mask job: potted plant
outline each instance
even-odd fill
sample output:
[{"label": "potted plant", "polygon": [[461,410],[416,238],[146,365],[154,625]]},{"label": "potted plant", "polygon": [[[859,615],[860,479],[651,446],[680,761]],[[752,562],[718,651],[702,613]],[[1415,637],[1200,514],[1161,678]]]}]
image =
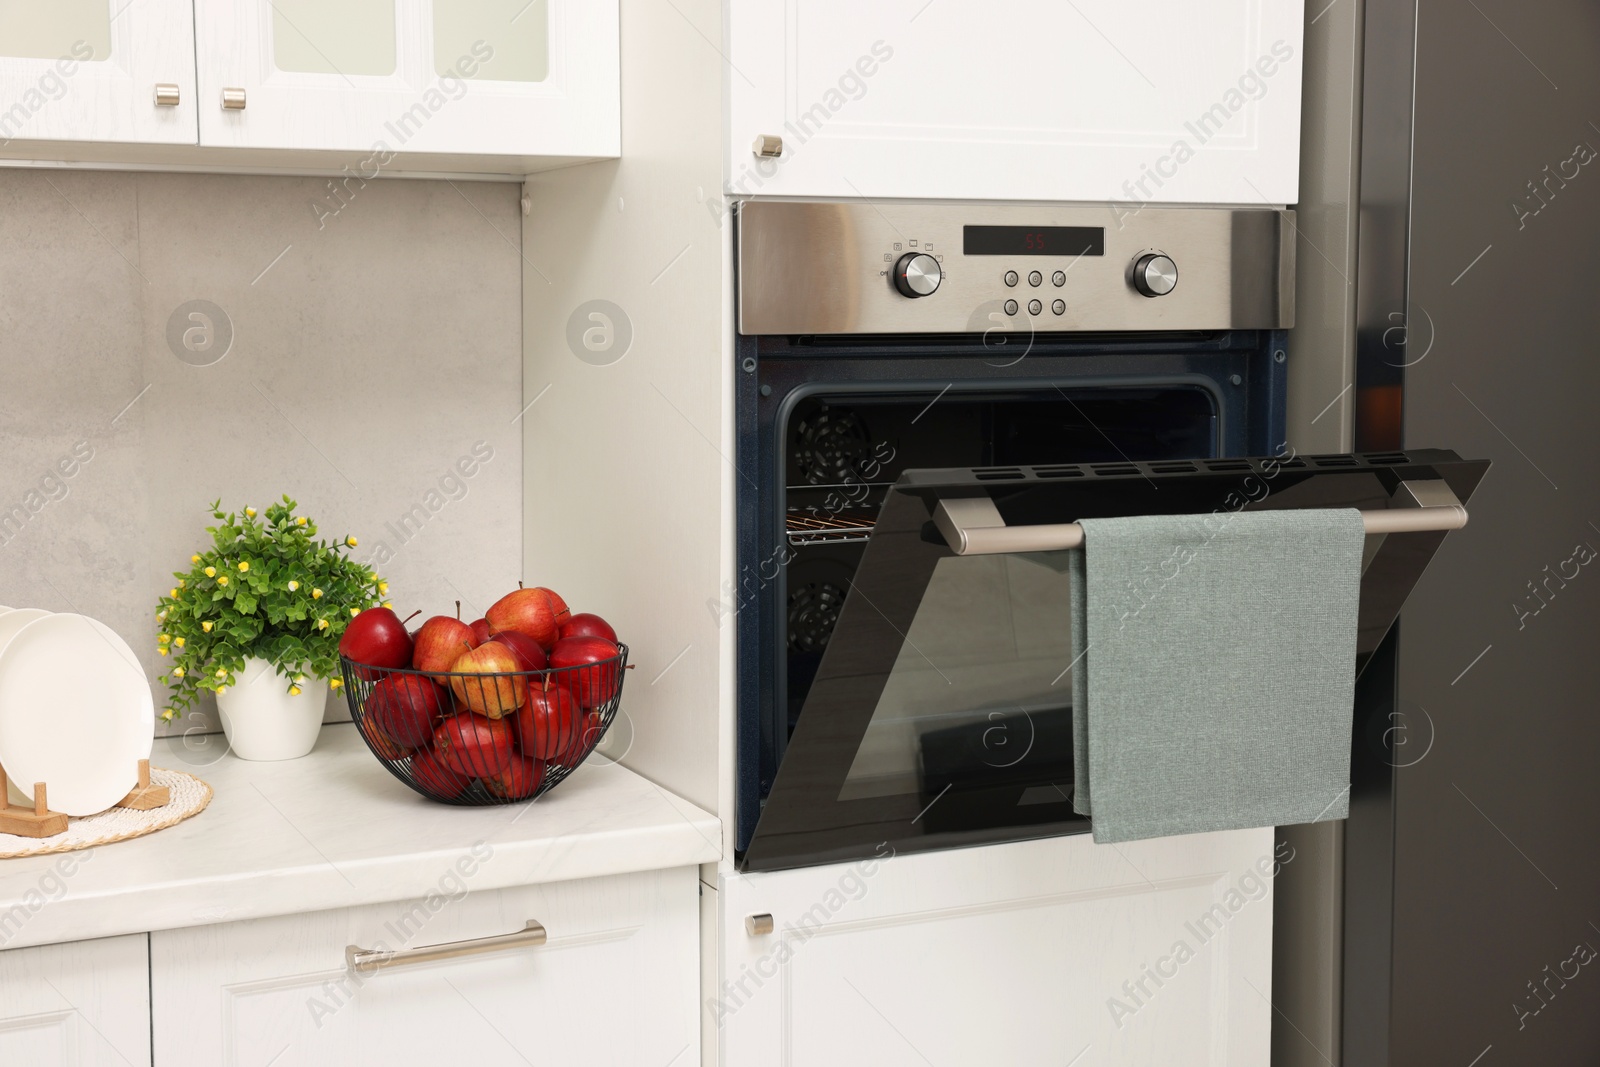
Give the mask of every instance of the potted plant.
[{"label": "potted plant", "polygon": [[349,536],[334,544],[317,539],[317,523],[296,512],[296,502],[286,496],[259,518],[255,508],[227,514],[214,502],[210,547],[191,556],[189,571],[174,573],[177,583],[158,603],[158,653],[172,661],[163,677],[172,694],[162,719],[170,722],[196,703],[202,691],[214,692],[229,745],[237,755],[251,760],[283,760],[306,755],[316,743],[327,695],[322,680],[334,691],[340,689],[338,643],[351,617],[381,602],[388,584],[347,554],[358,542]]}]

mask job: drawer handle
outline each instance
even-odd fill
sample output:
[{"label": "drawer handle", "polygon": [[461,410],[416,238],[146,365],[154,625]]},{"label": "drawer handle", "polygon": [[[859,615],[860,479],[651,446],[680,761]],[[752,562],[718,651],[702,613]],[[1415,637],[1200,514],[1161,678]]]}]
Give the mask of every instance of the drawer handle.
[{"label": "drawer handle", "polygon": [[541,923],[530,919],[522,930],[511,933],[395,951],[362,948],[354,945],[348,946],[345,953],[348,968],[355,974],[368,974],[389,968],[464,957],[513,948],[541,946],[547,942],[547,931]]},{"label": "drawer handle", "polygon": [[246,89],[242,88],[229,87],[222,90],[222,108],[228,110],[245,110],[247,105]]},{"label": "drawer handle", "polygon": [[154,88],[154,100],[155,106],[164,107],[177,107],[180,103],[180,86],[174,83],[157,83]]}]

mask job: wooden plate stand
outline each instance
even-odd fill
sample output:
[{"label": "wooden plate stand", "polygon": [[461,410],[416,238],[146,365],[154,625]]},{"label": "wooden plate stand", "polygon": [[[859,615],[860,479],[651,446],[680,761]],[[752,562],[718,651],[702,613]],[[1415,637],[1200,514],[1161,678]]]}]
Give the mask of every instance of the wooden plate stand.
[{"label": "wooden plate stand", "polygon": [[[65,832],[68,825],[68,815],[48,810],[46,783],[34,783],[32,808],[11,805],[9,798],[8,778],[0,766],[0,833],[35,838],[49,837]],[[149,759],[143,759],[139,761],[138,785],[114,806],[140,810],[148,810],[165,805],[171,799],[168,787],[150,785]]]}]

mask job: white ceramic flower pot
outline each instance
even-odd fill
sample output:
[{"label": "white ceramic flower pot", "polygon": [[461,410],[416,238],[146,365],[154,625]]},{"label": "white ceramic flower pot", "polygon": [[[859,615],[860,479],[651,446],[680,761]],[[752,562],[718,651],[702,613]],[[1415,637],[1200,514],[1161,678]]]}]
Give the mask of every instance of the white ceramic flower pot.
[{"label": "white ceramic flower pot", "polygon": [[267,661],[252,657],[235,679],[235,684],[218,693],[216,699],[226,737],[232,751],[241,758],[257,761],[275,761],[299,758],[309,753],[315,745],[322,724],[327,691],[319,679],[308,678],[299,695],[289,695],[287,681]]}]

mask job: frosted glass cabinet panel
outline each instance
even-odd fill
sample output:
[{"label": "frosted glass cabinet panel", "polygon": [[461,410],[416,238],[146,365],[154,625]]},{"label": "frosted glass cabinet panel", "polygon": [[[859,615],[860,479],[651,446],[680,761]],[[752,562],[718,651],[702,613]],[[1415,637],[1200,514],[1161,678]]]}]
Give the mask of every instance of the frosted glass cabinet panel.
[{"label": "frosted glass cabinet panel", "polygon": [[6,55],[24,58],[53,59],[72,53],[74,45],[83,42],[94,56],[104,58],[111,54],[111,11],[105,0],[0,0],[0,48]]},{"label": "frosted glass cabinet panel", "polygon": [[278,70],[289,72],[381,76],[392,75],[396,69],[397,5],[391,0],[273,0],[273,61]]},{"label": "frosted glass cabinet panel", "polygon": [[472,45],[476,40],[494,38],[498,41],[494,57],[483,63],[482,77],[492,80],[515,82],[542,82],[548,77],[550,66],[549,6],[546,0],[450,0],[434,4],[434,49],[436,74],[445,75],[453,69],[460,56],[470,53]]},{"label": "frosted glass cabinet panel", "polygon": [[0,148],[14,141],[74,141],[194,144],[197,137],[192,0],[0,0]]},{"label": "frosted glass cabinet panel", "polygon": [[201,0],[195,6],[202,145],[273,149],[305,149],[357,153],[351,168],[370,178],[395,152],[464,155],[605,157],[620,154],[618,0]]}]

